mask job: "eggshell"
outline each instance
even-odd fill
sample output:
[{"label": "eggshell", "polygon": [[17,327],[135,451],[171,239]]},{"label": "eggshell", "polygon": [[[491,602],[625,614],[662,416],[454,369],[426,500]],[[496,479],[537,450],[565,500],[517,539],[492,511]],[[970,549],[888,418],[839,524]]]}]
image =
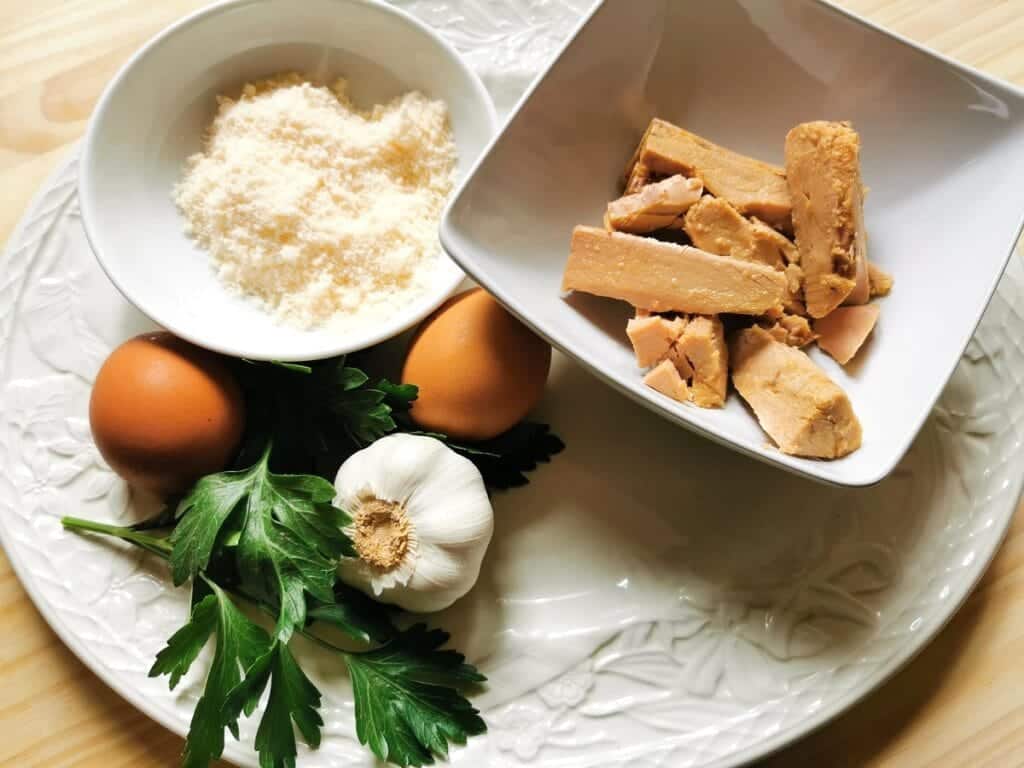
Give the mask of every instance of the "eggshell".
[{"label": "eggshell", "polygon": [[241,437],[244,424],[244,404],[240,388],[223,360],[164,331],[136,336],[115,349],[102,366],[96,378],[90,400],[90,422],[96,446],[111,468],[131,483],[155,492],[167,494],[186,490],[201,476],[223,470],[231,459]]},{"label": "eggshell", "polygon": [[424,322],[410,345],[401,380],[419,386],[419,395],[411,410],[412,419],[424,429],[441,432],[462,440],[485,440],[499,435],[523,419],[541,398],[550,367],[551,347],[481,289],[475,289],[452,298]]}]

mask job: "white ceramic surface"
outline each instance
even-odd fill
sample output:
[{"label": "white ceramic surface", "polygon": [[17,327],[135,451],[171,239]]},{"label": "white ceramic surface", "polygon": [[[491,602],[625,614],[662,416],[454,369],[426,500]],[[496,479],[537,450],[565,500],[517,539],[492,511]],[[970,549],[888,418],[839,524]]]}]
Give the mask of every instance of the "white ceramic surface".
[{"label": "white ceramic surface", "polygon": [[96,106],[85,141],[80,184],[83,221],[96,255],[112,281],[130,301],[153,320],[195,343],[229,354],[257,359],[301,360],[322,358],[364,348],[402,332],[434,310],[458,285],[463,274],[439,249],[438,265],[428,291],[387,320],[341,332],[326,327],[306,330],[280,323],[253,302],[227,291],[212,269],[207,255],[183,232],[183,221],[171,198],[171,189],[180,177],[185,159],[200,149],[202,135],[216,112],[216,94],[236,92],[244,82],[286,71],[299,71],[326,83],[345,75],[355,104],[365,107],[416,89],[447,102],[459,156],[457,175],[462,179],[496,130],[495,109],[483,85],[450,45],[410,15],[373,0],[234,0],[196,12],[157,36],[137,53],[113,80]]},{"label": "white ceramic surface", "polygon": [[[804,734],[864,696],[920,649],[954,613],[993,555],[1012,517],[1023,476],[1024,269],[1016,258],[938,406],[894,474],[870,490],[836,489],[781,473],[678,429],[605,386],[568,358],[557,355],[541,413],[569,443],[566,451],[536,473],[530,486],[495,496],[496,532],[479,583],[468,597],[432,621],[453,631],[453,641],[492,681],[477,699],[491,731],[453,754],[453,764],[470,768],[723,768],[747,762]],[[86,408],[90,383],[105,354],[117,343],[151,325],[113,289],[89,252],[75,192],[77,164],[74,157],[44,186],[0,260],[0,542],[36,605],[68,646],[123,697],[174,731],[184,733],[198,694],[204,660],[175,692],[145,675],[154,655],[187,614],[187,593],[173,589],[161,565],[138,553],[67,534],[58,526],[61,513],[125,522],[147,515],[149,500],[133,496],[101,461],[89,437]],[[583,12],[583,2],[535,0],[409,0],[405,6],[458,41],[505,104]],[[299,768],[369,768],[376,764],[355,740],[350,693],[340,664],[297,640],[295,647],[325,695],[325,733],[320,751],[300,750]],[[241,742],[228,741],[228,757],[239,765],[257,766],[251,747],[255,721],[243,722]]]},{"label": "white ceramic surface", "polygon": [[[887,475],[905,453],[950,376],[987,303],[1019,231],[1024,207],[1024,100],[1020,91],[908,44],[825,5],[807,0],[721,0],[716,3],[607,0],[572,40],[528,96],[451,205],[442,226],[442,243],[464,269],[552,342],[620,390],[669,419],[748,454],[806,476],[846,486],[870,485]],[[813,119],[851,119],[861,134],[863,174],[870,191],[866,207],[871,259],[895,275],[895,291],[883,301],[880,324],[857,362],[845,370],[817,349],[810,354],[849,394],[864,428],[863,448],[842,460],[826,462],[788,457],[777,451],[735,393],[724,410],[706,410],[675,402],[644,386],[623,330],[631,309],[624,303],[578,294],[563,299],[559,289],[571,231],[576,223],[600,224],[606,202],[620,194],[621,174],[651,116],[663,117],[734,149],[781,164],[784,136],[795,123]]]}]

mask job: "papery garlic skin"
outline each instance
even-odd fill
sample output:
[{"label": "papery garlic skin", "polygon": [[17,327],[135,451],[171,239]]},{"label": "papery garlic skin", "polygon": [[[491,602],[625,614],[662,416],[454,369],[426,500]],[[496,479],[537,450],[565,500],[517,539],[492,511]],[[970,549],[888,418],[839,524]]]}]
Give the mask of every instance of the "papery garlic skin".
[{"label": "papery garlic skin", "polygon": [[337,569],[341,580],[376,599],[415,612],[432,612],[446,608],[468,592],[476,582],[493,530],[493,512],[483,479],[475,465],[434,438],[397,433],[380,439],[352,456],[338,469],[335,504],[355,519],[345,532],[355,541],[359,521],[369,526],[368,517],[359,518],[360,512],[385,507],[367,502],[393,502],[396,516],[403,512],[408,521],[408,541],[403,540],[401,560],[388,567],[373,565],[360,558],[342,558]]}]

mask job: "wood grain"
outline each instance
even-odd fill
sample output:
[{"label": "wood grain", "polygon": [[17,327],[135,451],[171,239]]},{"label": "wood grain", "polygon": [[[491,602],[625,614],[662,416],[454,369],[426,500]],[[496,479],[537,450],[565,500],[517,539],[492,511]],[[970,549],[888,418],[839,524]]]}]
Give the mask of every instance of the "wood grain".
[{"label": "wood grain", "polygon": [[[972,767],[1024,765],[1024,667],[1016,663],[1024,654],[1024,520],[1018,518],[996,560],[961,612],[930,646],[899,675],[843,717],[764,763],[765,768],[800,766]],[[103,86],[130,53],[162,27],[205,3],[193,0],[0,0],[0,242],[5,242],[33,194],[81,132]],[[24,768],[155,768],[175,765],[183,742],[135,710],[88,671],[58,640],[31,604],[5,558],[0,553],[0,618],[5,636],[0,643],[0,765]],[[1002,78],[1024,84],[1024,0],[843,0],[839,4],[899,33]]]}]

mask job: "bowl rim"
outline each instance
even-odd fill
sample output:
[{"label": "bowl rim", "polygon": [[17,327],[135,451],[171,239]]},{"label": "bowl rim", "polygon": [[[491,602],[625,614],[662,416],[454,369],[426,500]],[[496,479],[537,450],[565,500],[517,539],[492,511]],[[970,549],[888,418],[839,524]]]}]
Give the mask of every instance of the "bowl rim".
[{"label": "bowl rim", "polygon": [[[410,304],[416,311],[402,310],[386,322],[369,326],[366,332],[337,334],[337,341],[309,354],[298,355],[286,349],[261,350],[258,335],[253,335],[252,342],[244,345],[232,345],[185,330],[167,313],[154,310],[124,287],[100,243],[101,236],[94,217],[96,202],[92,194],[93,176],[99,171],[94,162],[95,150],[101,134],[99,126],[125,79],[138,63],[168,40],[207,20],[242,7],[282,2],[282,0],[220,0],[187,15],[166,27],[142,44],[118,70],[105,87],[93,110],[82,142],[77,187],[83,228],[91,250],[105,275],[126,300],[152,321],[185,340],[218,353],[260,361],[270,360],[292,362],[330,358],[365,349],[399,335],[427,317],[454,293],[466,277],[460,265],[452,259],[452,275],[447,279],[438,278],[436,284]],[[500,125],[493,100],[479,76],[461,57],[455,47],[434,30],[408,12],[381,0],[328,0],[342,7],[360,5],[370,7],[415,30],[441,49],[466,77],[475,100],[483,108],[490,136],[486,145],[497,135]],[[445,250],[439,243],[438,256],[447,258]]]},{"label": "bowl rim", "polygon": [[[779,451],[765,434],[765,447],[759,450],[695,422],[683,410],[670,409],[657,397],[629,387],[610,373],[542,330],[530,320],[527,312],[495,281],[483,275],[472,258],[466,258],[458,242],[463,238],[454,222],[454,213],[477,174],[535,92],[594,18],[607,4],[609,0],[599,0],[585,14],[556,53],[536,77],[510,111],[501,128],[492,138],[453,193],[442,215],[439,237],[444,249],[466,274],[492,294],[513,314],[536,333],[599,379],[643,407],[680,426],[732,450],[800,477],[822,484],[840,488],[866,488],[880,483],[895,470],[921,431],[950,380],[994,295],[1024,229],[1024,208],[1019,216],[1015,228],[1015,235],[1007,247],[999,269],[994,272],[986,289],[986,297],[974,317],[964,324],[964,335],[958,342],[960,351],[926,399],[927,404],[906,434],[896,442],[897,446],[878,461],[845,476],[825,471],[831,462],[790,456]],[[1024,103],[1024,88],[986,73],[889,30],[827,0],[806,0],[828,12],[889,39],[935,61],[959,75],[971,78]]]}]

